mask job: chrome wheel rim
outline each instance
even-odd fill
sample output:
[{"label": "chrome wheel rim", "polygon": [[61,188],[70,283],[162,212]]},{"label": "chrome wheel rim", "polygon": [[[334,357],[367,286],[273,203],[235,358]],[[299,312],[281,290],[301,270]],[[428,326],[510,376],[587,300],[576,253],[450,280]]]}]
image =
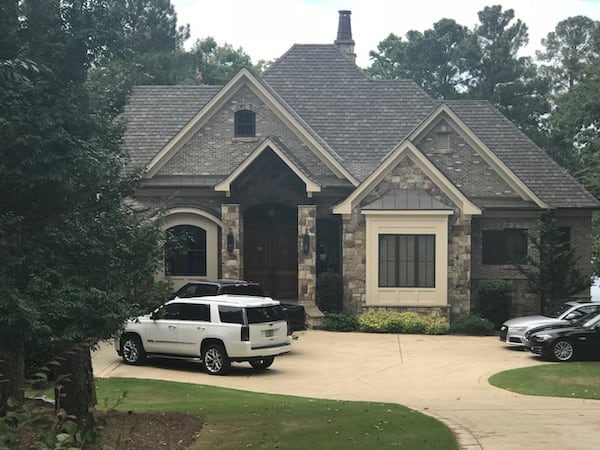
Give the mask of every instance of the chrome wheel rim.
[{"label": "chrome wheel rim", "polygon": [[558,341],[554,346],[553,353],[557,360],[564,361],[568,360],[572,357],[573,353],[573,346],[569,342],[565,341]]},{"label": "chrome wheel rim", "polygon": [[123,358],[128,362],[135,362],[138,360],[139,356],[139,352],[137,347],[135,343],[131,340],[128,340],[124,342],[123,347]]},{"label": "chrome wheel rim", "polygon": [[220,351],[215,348],[211,348],[206,351],[204,361],[205,366],[208,371],[212,373],[216,373],[220,371],[223,367],[223,358]]}]

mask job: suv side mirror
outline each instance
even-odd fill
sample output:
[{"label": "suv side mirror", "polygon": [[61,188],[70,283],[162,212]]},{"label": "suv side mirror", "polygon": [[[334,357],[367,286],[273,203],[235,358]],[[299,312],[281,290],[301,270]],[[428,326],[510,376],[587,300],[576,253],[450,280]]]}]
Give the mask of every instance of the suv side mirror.
[{"label": "suv side mirror", "polygon": [[571,321],[570,320],[578,319],[581,316],[573,311],[565,316],[565,320]]}]

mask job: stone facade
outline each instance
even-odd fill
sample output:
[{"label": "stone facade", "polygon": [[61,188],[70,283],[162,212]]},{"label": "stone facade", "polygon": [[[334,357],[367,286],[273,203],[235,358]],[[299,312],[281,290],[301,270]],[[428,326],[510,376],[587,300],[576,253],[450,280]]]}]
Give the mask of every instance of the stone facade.
[{"label": "stone facade", "polygon": [[[275,135],[280,141],[285,142],[286,147],[300,163],[314,175],[319,176],[334,175],[287,125],[280,120],[273,110],[251,91],[248,87],[244,86],[237,91],[222,108],[209,118],[207,122],[159,172],[158,175],[207,175],[222,174],[226,177],[241,164],[264,138]],[[234,113],[241,109],[248,109],[254,111],[256,115],[256,137],[246,138],[234,138]]]},{"label": "stone facade", "polygon": [[299,239],[298,252],[298,302],[311,306],[315,306],[316,276],[316,205],[298,205],[298,235]]},{"label": "stone facade", "polygon": [[347,310],[359,313],[366,309],[365,265],[366,261],[365,219],[360,210],[361,206],[368,204],[391,189],[419,189],[426,190],[434,197],[454,210],[454,214],[448,219],[448,307],[433,307],[429,308],[402,306],[392,308],[368,307],[375,309],[396,309],[401,311],[436,312],[446,317],[456,317],[470,313],[471,236],[471,221],[469,217],[462,216],[458,208],[425,174],[411,159],[405,158],[392,170],[381,181],[351,214],[343,217],[343,252],[344,306]]},{"label": "stone facade", "polygon": [[[221,207],[221,213],[223,228],[221,241],[222,275],[223,279],[242,279],[243,275],[243,254],[244,250],[241,220],[240,205],[236,204],[223,204]],[[227,239],[233,239],[233,248],[231,252],[228,247]]]}]

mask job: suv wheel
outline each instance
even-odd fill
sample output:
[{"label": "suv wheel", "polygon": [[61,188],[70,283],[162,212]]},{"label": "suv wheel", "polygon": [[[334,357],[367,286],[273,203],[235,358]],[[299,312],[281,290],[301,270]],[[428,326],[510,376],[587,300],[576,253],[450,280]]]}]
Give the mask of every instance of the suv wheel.
[{"label": "suv wheel", "polygon": [[146,355],[140,340],[137,335],[125,335],[121,344],[122,358],[126,364],[141,364],[145,359]]},{"label": "suv wheel", "polygon": [[262,370],[266,369],[271,366],[274,360],[274,356],[270,356],[268,357],[261,358],[250,360],[249,362],[252,367],[257,370]]},{"label": "suv wheel", "polygon": [[210,343],[205,348],[202,357],[203,364],[208,373],[212,375],[222,375],[227,373],[230,367],[230,361],[222,344],[218,343]]}]

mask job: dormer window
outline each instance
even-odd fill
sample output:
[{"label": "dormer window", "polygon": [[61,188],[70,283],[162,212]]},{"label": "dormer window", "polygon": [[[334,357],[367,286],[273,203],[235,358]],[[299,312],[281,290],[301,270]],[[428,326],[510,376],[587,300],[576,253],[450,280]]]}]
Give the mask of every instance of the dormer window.
[{"label": "dormer window", "polygon": [[256,117],[256,113],[250,110],[240,110],[235,113],[234,121],[234,125],[235,137],[255,137],[256,133],[255,127]]}]

